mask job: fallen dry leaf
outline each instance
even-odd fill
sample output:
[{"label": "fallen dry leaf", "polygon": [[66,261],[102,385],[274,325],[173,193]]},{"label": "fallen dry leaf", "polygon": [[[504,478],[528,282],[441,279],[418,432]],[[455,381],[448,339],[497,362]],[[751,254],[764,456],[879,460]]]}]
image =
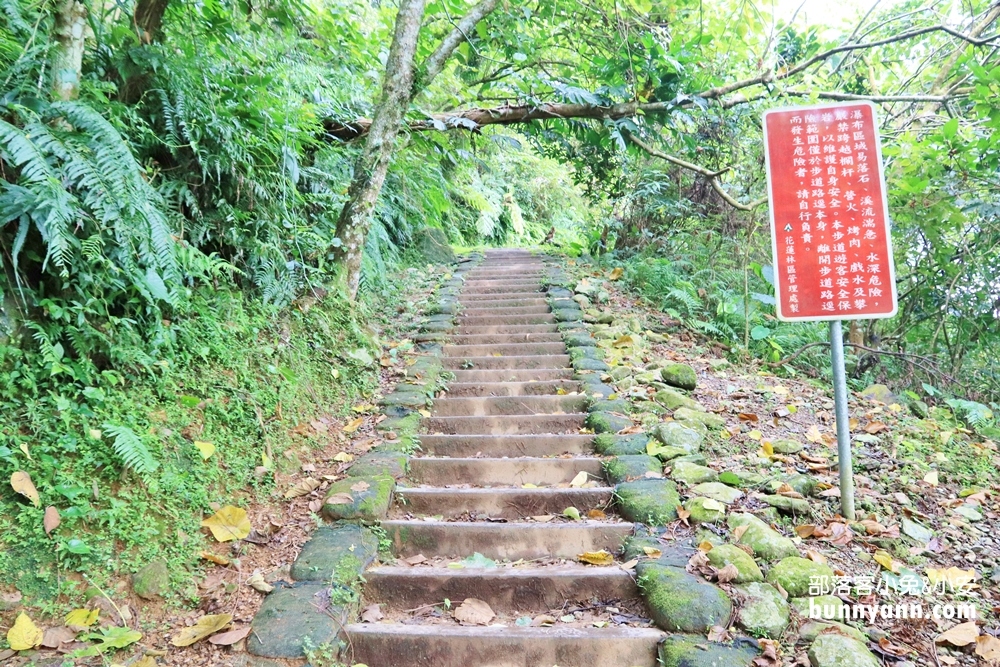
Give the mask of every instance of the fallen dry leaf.
[{"label": "fallen dry leaf", "polygon": [[42,643],[44,634],[42,630],[36,626],[30,618],[23,612],[17,616],[13,626],[8,631],[6,636],[9,645],[12,650],[19,651],[29,650],[34,648]]},{"label": "fallen dry leaf", "polygon": [[733,540],[735,542],[739,542],[744,533],[749,529],[749,523],[741,526],[737,526],[732,532]]},{"label": "fallen dry leaf", "polygon": [[224,556],[207,551],[201,551],[198,555],[202,558],[219,565],[226,566],[230,564],[231,560]]},{"label": "fallen dry leaf", "polygon": [[607,518],[606,513],[601,510],[597,509],[592,509],[587,512],[586,516],[591,519],[602,520]]},{"label": "fallen dry leaf", "polygon": [[368,606],[361,612],[361,622],[374,623],[384,618],[384,616],[381,611],[380,604],[373,604]]},{"label": "fallen dry leaf", "polygon": [[61,644],[74,641],[77,633],[68,627],[64,626],[49,628],[44,631],[41,645],[47,648],[54,649],[59,648]]},{"label": "fallen dry leaf", "polygon": [[581,471],[576,474],[570,483],[570,487],[582,487],[588,480],[588,475],[586,471]]},{"label": "fallen dry leaf", "polygon": [[217,541],[222,542],[244,539],[251,533],[252,526],[245,510],[230,505],[221,508],[212,516],[202,521],[200,526],[209,528]]},{"label": "fallen dry leaf", "polygon": [[643,549],[644,554],[649,557],[654,559],[662,557],[662,551],[659,549],[654,547],[644,546]]},{"label": "fallen dry leaf", "polygon": [[735,580],[739,577],[739,573],[735,565],[730,563],[718,571],[717,575],[719,583],[728,583]]},{"label": "fallen dry leaf", "polygon": [[353,491],[357,492],[362,493],[366,491],[370,488],[370,484],[367,482],[362,480],[354,484],[350,487]]},{"label": "fallen dry leaf", "polygon": [[1000,660],[1000,639],[989,635],[977,636],[975,653],[986,661],[996,661]]},{"label": "fallen dry leaf", "polygon": [[495,617],[495,613],[486,602],[475,598],[466,598],[463,603],[456,608],[453,613],[454,618],[461,623],[465,624],[480,625],[486,625]]},{"label": "fallen dry leaf", "polygon": [[171,644],[178,647],[184,647],[189,646],[213,634],[222,630],[232,622],[233,618],[231,614],[219,614],[217,615],[208,615],[200,617],[195,625],[183,629],[171,639]]},{"label": "fallen dry leaf", "polygon": [[249,625],[242,628],[234,629],[209,636],[208,640],[212,645],[228,646],[232,645],[246,638],[250,633],[252,628]]},{"label": "fallen dry leaf", "polygon": [[47,535],[48,535],[60,525],[61,519],[58,510],[53,506],[48,506],[45,510],[43,520],[43,527]]},{"label": "fallen dry leaf", "polygon": [[274,586],[266,582],[261,572],[256,570],[247,582],[247,584],[259,592],[266,594],[271,592],[274,590]]},{"label": "fallen dry leaf", "polygon": [[585,552],[578,555],[578,560],[592,565],[603,566],[608,566],[614,563],[614,556],[605,550],[593,552]]},{"label": "fallen dry leaf", "polygon": [[954,626],[934,639],[936,643],[947,643],[961,647],[976,642],[980,634],[977,624],[973,621],[971,621]]},{"label": "fallen dry leaf", "polygon": [[359,429],[363,425],[364,421],[364,417],[359,417],[354,419],[347,424],[343,428],[343,432],[349,434],[353,433]]},{"label": "fallen dry leaf", "polygon": [[30,500],[35,507],[40,507],[40,500],[39,495],[33,483],[29,474],[23,471],[16,471],[11,475],[10,484],[14,491]]},{"label": "fallen dry leaf", "polygon": [[333,494],[326,498],[325,503],[333,505],[344,504],[352,504],[355,500],[353,496],[348,493],[343,492],[339,493]]},{"label": "fallen dry leaf", "polygon": [[307,477],[296,484],[287,491],[284,496],[285,499],[292,499],[306,495],[307,495],[315,490],[321,485],[320,481],[310,477]]}]

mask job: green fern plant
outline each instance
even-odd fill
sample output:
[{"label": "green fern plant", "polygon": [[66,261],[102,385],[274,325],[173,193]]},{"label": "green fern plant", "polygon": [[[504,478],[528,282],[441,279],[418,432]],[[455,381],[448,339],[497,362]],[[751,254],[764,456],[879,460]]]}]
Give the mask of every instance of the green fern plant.
[{"label": "green fern plant", "polygon": [[128,427],[109,423],[104,423],[104,430],[114,437],[112,445],[115,452],[122,462],[125,468],[134,472],[148,482],[153,474],[157,470],[159,465],[148,448],[134,431]]}]

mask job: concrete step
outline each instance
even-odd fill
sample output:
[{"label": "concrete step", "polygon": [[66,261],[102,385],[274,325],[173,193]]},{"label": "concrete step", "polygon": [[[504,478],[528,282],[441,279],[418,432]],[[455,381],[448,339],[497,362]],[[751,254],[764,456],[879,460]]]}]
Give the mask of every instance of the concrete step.
[{"label": "concrete step", "polygon": [[633,524],[587,520],[560,524],[530,523],[460,522],[405,520],[386,520],[381,523],[393,545],[393,554],[400,558],[421,554],[428,557],[466,557],[478,553],[495,560],[508,560],[552,558],[576,559],[580,553],[604,550],[615,553],[621,549],[624,539],[633,533]]},{"label": "concrete step", "polygon": [[422,427],[426,433],[486,435],[539,434],[576,433],[583,427],[586,418],[586,414],[566,414],[564,415],[521,415],[470,417],[433,417],[422,420]]},{"label": "concrete step", "polygon": [[466,598],[472,597],[483,600],[497,613],[539,612],[562,607],[568,603],[603,603],[639,599],[639,591],[631,573],[616,567],[592,567],[573,564],[535,567],[458,569],[431,567],[376,567],[366,572],[365,598],[374,603],[380,603],[387,609],[405,610],[428,604],[440,604],[447,598],[456,605]]},{"label": "concrete step", "polygon": [[560,515],[567,507],[575,507],[583,514],[592,509],[605,509],[612,503],[613,490],[609,487],[587,488],[539,488],[535,489],[511,488],[475,488],[461,489],[396,487],[396,495],[404,511],[414,515],[441,516],[448,519],[461,518],[467,513],[496,518],[521,519],[531,516],[550,515]]},{"label": "concrete step", "polygon": [[420,435],[421,448],[425,454],[435,456],[469,457],[478,455],[493,456],[554,456],[566,453],[573,454],[586,454],[593,453],[592,443],[594,436],[589,434],[571,435],[537,434],[518,434],[514,435]]},{"label": "concrete step", "polygon": [[[470,304],[463,304],[461,311],[462,317],[482,316],[497,315],[495,316],[508,315],[519,315],[542,314],[551,312],[550,306],[546,303],[537,305],[517,306],[498,306],[491,304],[479,306]],[[471,302],[477,304],[481,302]]]},{"label": "concrete step", "polygon": [[351,624],[343,628],[353,647],[352,661],[378,667],[552,667],[655,667],[657,646],[666,634],[658,630],[620,626],[601,628],[464,627],[455,625],[378,624]]},{"label": "concrete step", "polygon": [[481,396],[532,396],[557,395],[560,390],[566,393],[579,392],[583,386],[581,382],[573,381],[558,380],[554,381],[518,382],[489,382],[479,383],[453,382],[448,385],[446,398]]},{"label": "concrete step", "polygon": [[587,472],[592,480],[604,480],[602,460],[594,457],[556,458],[523,457],[511,458],[452,458],[421,457],[410,459],[408,479],[416,483],[437,486],[464,484],[484,486],[520,486],[524,484],[551,485],[571,482],[580,471]]},{"label": "concrete step", "polygon": [[450,370],[467,370],[478,369],[482,370],[499,369],[515,369],[520,370],[543,369],[562,369],[570,366],[570,355],[562,355],[546,354],[544,355],[503,356],[475,356],[459,357],[449,356],[441,358],[443,368]]},{"label": "concrete step", "polygon": [[487,334],[453,335],[449,338],[449,345],[499,345],[522,344],[553,343],[563,343],[563,336],[557,332],[528,332],[515,334]]},{"label": "concrete step", "polygon": [[551,334],[558,334],[558,329],[556,323],[544,323],[540,324],[513,324],[467,325],[457,326],[452,332],[457,335],[494,335],[501,334],[530,335],[542,333]]},{"label": "concrete step", "polygon": [[590,399],[583,395],[549,395],[543,396],[475,397],[455,397],[441,398],[434,401],[432,412],[433,416],[477,416],[579,413],[585,411]]},{"label": "concrete step", "polygon": [[546,307],[546,313],[549,306],[548,300],[540,295],[536,297],[510,298],[486,299],[477,299],[471,300],[461,299],[460,302],[464,309],[494,308],[537,307],[541,306]]},{"label": "concrete step", "polygon": [[472,345],[446,344],[443,349],[443,355],[447,357],[455,357],[468,358],[472,357],[511,356],[566,355],[567,349],[563,342],[520,342],[508,344],[488,344]]},{"label": "concrete step", "polygon": [[465,276],[464,287],[477,286],[510,286],[533,285],[540,285],[543,279],[543,275],[525,276],[520,276],[494,277],[475,274]]},{"label": "concrete step", "polygon": [[540,291],[537,294],[521,292],[494,292],[482,294],[474,294],[466,293],[461,295],[461,303],[470,305],[481,302],[490,303],[498,301],[529,301],[539,299],[547,302],[545,293]]},{"label": "concrete step", "polygon": [[570,368],[560,368],[546,369],[541,368],[537,369],[486,369],[464,370],[452,370],[456,382],[468,383],[483,382],[519,382],[569,380],[573,377],[574,371]]},{"label": "concrete step", "polygon": [[492,285],[477,284],[464,286],[460,292],[461,299],[471,296],[491,295],[500,294],[508,295],[512,294],[525,295],[536,295],[544,293],[539,283],[514,285],[505,283],[499,284]]},{"label": "concrete step", "polygon": [[468,316],[459,314],[457,321],[459,326],[486,326],[524,324],[544,324],[555,323],[555,316],[551,313],[538,313],[540,314],[518,315],[496,315]]}]

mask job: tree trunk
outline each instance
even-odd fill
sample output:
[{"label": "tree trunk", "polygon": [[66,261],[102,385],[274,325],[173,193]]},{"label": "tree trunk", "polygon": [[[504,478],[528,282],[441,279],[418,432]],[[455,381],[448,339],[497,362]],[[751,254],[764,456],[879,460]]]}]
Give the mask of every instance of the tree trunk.
[{"label": "tree trunk", "polygon": [[337,258],[342,265],[343,276],[349,296],[353,301],[358,291],[365,240],[370,225],[371,213],[383,184],[401,122],[411,100],[414,72],[414,58],[424,10],[424,0],[402,0],[396,19],[395,32],[386,65],[381,97],[375,112],[362,153],[355,165],[353,179],[348,191],[348,199],[338,219],[337,236],[341,243],[337,251]]},{"label": "tree trunk", "polygon": [[78,99],[82,70],[82,61],[88,29],[86,17],[86,6],[77,0],[60,0],[55,17],[53,32],[57,45],[53,52],[52,61],[52,90],[54,98],[64,101]]},{"label": "tree trunk", "polygon": [[133,18],[135,27],[142,42],[146,44],[160,41],[162,34],[162,23],[163,17],[170,0],[137,0]]}]

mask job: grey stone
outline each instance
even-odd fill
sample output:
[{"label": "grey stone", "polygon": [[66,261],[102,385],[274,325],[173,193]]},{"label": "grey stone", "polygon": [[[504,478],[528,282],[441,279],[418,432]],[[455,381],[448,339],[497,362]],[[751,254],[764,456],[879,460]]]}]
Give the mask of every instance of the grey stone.
[{"label": "grey stone", "polygon": [[721,569],[729,565],[733,565],[739,574],[733,582],[739,584],[764,581],[764,576],[759,567],[752,557],[743,550],[734,545],[722,544],[712,548],[706,555],[712,566]]},{"label": "grey stone", "polygon": [[715,523],[725,518],[725,505],[718,501],[709,498],[701,497],[695,497],[688,500],[685,504],[685,509],[689,514],[688,521],[693,525],[705,523]]},{"label": "grey stone", "polygon": [[604,462],[604,468],[607,478],[611,483],[616,484],[633,479],[645,478],[647,471],[661,475],[662,471],[662,464],[657,458],[643,454],[618,456]]},{"label": "grey stone", "polygon": [[589,404],[587,408],[589,412],[603,412],[626,413],[630,411],[631,405],[626,401],[622,399],[609,400],[605,399],[594,399]]},{"label": "grey stone", "polygon": [[807,500],[779,495],[766,495],[761,498],[764,502],[784,513],[795,515],[807,515],[811,513],[811,508]]},{"label": "grey stone", "polygon": [[719,476],[719,481],[727,485],[743,489],[757,488],[764,484],[766,480],[764,476],[758,473],[752,471],[738,470],[723,471]]},{"label": "grey stone", "polygon": [[632,421],[627,417],[617,414],[609,412],[591,412],[586,419],[586,426],[591,429],[596,433],[615,433],[632,426]]},{"label": "grey stone", "polygon": [[694,390],[697,382],[697,377],[695,372],[691,367],[684,364],[675,363],[671,363],[666,365],[661,369],[660,374],[664,382],[671,386],[687,390]]},{"label": "grey stone", "polygon": [[252,630],[247,640],[247,651],[251,654],[262,657],[291,659],[304,657],[303,643],[308,638],[312,645],[336,644],[339,630],[348,620],[350,608],[333,604],[330,599],[330,587],[322,584],[307,583],[290,588],[278,588],[266,597],[251,624]]},{"label": "grey stone", "polygon": [[[329,487],[322,511],[323,515],[331,521],[344,520],[356,520],[368,523],[373,523],[386,517],[395,486],[395,478],[386,475],[367,478],[349,477],[334,483]],[[346,502],[346,494],[353,498],[352,502]],[[368,487],[360,490],[364,484]]]},{"label": "grey stone", "polygon": [[862,642],[835,632],[827,632],[819,634],[808,651],[808,656],[812,667],[880,667],[881,663],[868,649]]},{"label": "grey stone", "polygon": [[156,599],[164,594],[169,586],[169,573],[166,561],[156,560],[149,563],[132,575],[132,591],[139,597],[146,600]]},{"label": "grey stone", "polygon": [[748,526],[740,538],[739,543],[749,546],[756,556],[768,561],[772,561],[791,556],[798,556],[798,551],[794,543],[788,538],[783,536],[755,516],[743,513],[731,513],[727,519],[727,523],[731,531],[741,526]]},{"label": "grey stone", "polygon": [[671,467],[670,478],[683,483],[689,486],[693,486],[705,482],[711,482],[717,480],[717,473],[710,468],[685,461],[671,461]]},{"label": "grey stone", "polygon": [[663,525],[677,519],[676,509],[680,504],[680,498],[675,485],[672,481],[663,479],[647,479],[621,483],[615,487],[616,502],[620,513],[629,521],[648,523],[654,525]]},{"label": "grey stone", "polygon": [[810,584],[814,583],[828,590],[833,586],[834,572],[828,565],[797,556],[791,556],[783,559],[774,566],[767,574],[766,581],[772,584],[779,585],[788,593],[789,597],[801,597],[808,596],[810,592]]},{"label": "grey stone", "polygon": [[718,482],[705,482],[694,486],[690,489],[690,493],[700,496],[711,498],[727,504],[733,504],[744,496],[743,492],[739,490]]},{"label": "grey stone", "polygon": [[873,384],[860,392],[860,396],[867,399],[881,402],[887,404],[897,403],[899,400],[885,384]]},{"label": "grey stone", "polygon": [[934,532],[921,524],[904,516],[901,519],[901,530],[904,534],[920,543],[925,544],[929,543],[934,537]]},{"label": "grey stone", "polygon": [[805,642],[810,642],[814,640],[822,633],[835,633],[844,634],[861,642],[865,642],[867,638],[863,632],[851,626],[842,623],[831,621],[810,621],[799,627],[799,640]]},{"label": "grey stone", "polygon": [[704,634],[714,625],[727,626],[733,610],[731,601],[723,591],[680,568],[664,566],[654,562],[639,562],[636,567],[637,581],[645,599],[651,617],[658,626],[665,630]]},{"label": "grey stone", "polygon": [[722,644],[706,641],[704,637],[684,635],[669,635],[661,643],[659,649],[659,666],[664,667],[748,667],[759,653],[755,640],[740,637],[731,644]]},{"label": "grey stone", "polygon": [[604,362],[599,360],[583,358],[585,359],[578,359],[572,363],[573,368],[578,371],[587,370],[607,372],[611,368]]},{"label": "grey stone", "polygon": [[646,453],[646,446],[650,439],[649,435],[642,433],[623,435],[617,435],[609,433],[603,433],[596,436],[593,443],[594,449],[598,454],[619,456],[626,455],[637,455]]},{"label": "grey stone", "polygon": [[812,496],[816,490],[817,482],[812,476],[799,473],[783,477],[780,481],[789,485],[796,492],[804,496]]},{"label": "grey stone", "polygon": [[763,635],[773,639],[779,638],[788,626],[790,617],[788,605],[777,589],[766,583],[755,582],[744,585],[738,585],[733,588],[745,597],[739,613],[738,625],[752,635],[757,636]]},{"label": "grey stone", "polygon": [[409,457],[399,451],[384,450],[370,452],[358,458],[347,470],[347,474],[352,477],[367,477],[389,475],[398,479],[407,474]]},{"label": "grey stone", "polygon": [[803,443],[789,439],[777,439],[770,442],[775,453],[787,455],[798,453],[804,449]]},{"label": "grey stone", "polygon": [[660,423],[653,431],[652,435],[664,444],[682,448],[686,450],[690,453],[698,451],[705,437],[697,431],[674,421]]},{"label": "grey stone", "polygon": [[841,598],[831,595],[820,595],[822,596],[790,598],[790,607],[803,617],[812,620],[835,620],[845,618],[846,606]]},{"label": "grey stone", "polygon": [[378,549],[378,539],[367,529],[356,524],[340,523],[332,526],[324,526],[317,529],[303,547],[299,555],[291,567],[291,577],[297,581],[311,581],[353,583],[356,579],[376,558]]},{"label": "grey stone", "polygon": [[423,258],[426,262],[434,264],[451,264],[456,261],[456,257],[448,242],[447,238],[442,230],[437,228],[428,226],[418,230],[413,235],[411,245]]},{"label": "grey stone", "polygon": [[696,410],[701,407],[696,401],[677,391],[672,389],[662,389],[654,394],[654,400],[655,400],[669,410],[675,410],[683,408],[691,410]]},{"label": "grey stone", "polygon": [[725,419],[718,414],[707,412],[699,405],[699,410],[684,408],[680,408],[674,411],[673,418],[677,422],[694,429],[694,425],[699,425],[705,429],[720,430],[725,427]]}]

